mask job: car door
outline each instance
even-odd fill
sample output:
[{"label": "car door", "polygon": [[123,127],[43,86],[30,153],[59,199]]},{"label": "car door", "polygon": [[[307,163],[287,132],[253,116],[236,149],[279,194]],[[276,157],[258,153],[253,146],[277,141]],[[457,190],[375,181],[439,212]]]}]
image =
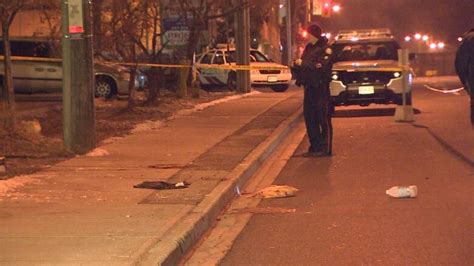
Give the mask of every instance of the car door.
[{"label": "car door", "polygon": [[213,55],[214,54],[209,52],[203,55],[198,62],[197,67],[198,74],[199,80],[202,85],[213,85],[209,78],[210,77],[212,76],[212,72],[210,68],[212,60]]},{"label": "car door", "polygon": [[16,60],[16,59],[12,61],[12,73],[15,91],[20,92],[31,92],[37,89],[45,86],[43,79],[42,81],[43,76],[42,72],[46,69],[42,67],[42,63],[26,59],[33,57],[35,48],[35,43],[31,41],[15,40],[10,41],[11,49],[11,53],[13,57],[24,57],[20,60]]},{"label": "car door", "polygon": [[213,60],[212,58],[213,76],[213,80],[216,85],[221,86],[225,85],[227,84],[228,74],[229,70],[224,68],[225,62],[224,53],[221,51],[217,51],[214,55]]},{"label": "car door", "polygon": [[33,56],[46,59],[40,63],[43,63],[36,69],[43,72],[44,87],[43,89],[47,91],[62,91],[62,64],[59,56],[54,56],[56,55],[52,46],[50,42],[40,42],[37,47],[37,51]]}]

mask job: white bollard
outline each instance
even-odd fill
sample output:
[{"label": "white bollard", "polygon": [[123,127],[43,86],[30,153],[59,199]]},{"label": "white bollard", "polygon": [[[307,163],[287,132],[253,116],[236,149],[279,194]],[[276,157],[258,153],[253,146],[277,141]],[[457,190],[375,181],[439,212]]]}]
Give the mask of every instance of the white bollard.
[{"label": "white bollard", "polygon": [[414,113],[412,105],[407,105],[406,94],[410,85],[409,77],[410,73],[409,62],[409,53],[408,49],[398,49],[399,66],[402,67],[403,90],[402,95],[403,101],[402,105],[396,107],[396,109],[394,118],[396,122],[411,122],[415,121],[414,118]]}]

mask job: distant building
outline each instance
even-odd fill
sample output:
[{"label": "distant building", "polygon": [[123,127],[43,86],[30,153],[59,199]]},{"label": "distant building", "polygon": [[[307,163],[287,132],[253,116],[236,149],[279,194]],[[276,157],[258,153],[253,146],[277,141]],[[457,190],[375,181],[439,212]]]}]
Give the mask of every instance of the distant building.
[{"label": "distant building", "polygon": [[61,21],[60,14],[52,14],[52,12],[35,10],[21,10],[16,16],[11,26],[10,31],[10,36],[15,37],[37,37],[48,38],[52,36],[57,36],[61,29]]}]

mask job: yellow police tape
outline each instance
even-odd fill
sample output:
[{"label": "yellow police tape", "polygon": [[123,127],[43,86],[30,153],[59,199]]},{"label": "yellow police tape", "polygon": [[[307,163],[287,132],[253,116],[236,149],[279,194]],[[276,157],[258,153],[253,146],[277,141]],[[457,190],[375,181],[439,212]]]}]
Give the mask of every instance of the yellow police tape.
[{"label": "yellow police tape", "polygon": [[[231,65],[233,64],[225,65],[216,65],[198,64],[194,65],[178,64],[170,64],[148,63],[130,63],[102,61],[94,61],[97,63],[113,64],[125,66],[142,67],[147,67],[170,68],[195,68],[215,69],[234,70],[244,70],[248,71],[255,70],[286,70],[290,68],[283,66],[259,66],[237,65]],[[12,56],[12,61],[23,61],[46,62],[62,62],[62,58],[54,58],[34,57]],[[0,60],[4,60],[4,56],[0,56]]]},{"label": "yellow police tape", "polygon": [[[143,63],[134,63],[114,62],[106,61],[103,63],[110,64],[115,64],[124,66],[141,67],[147,67],[170,68],[189,68],[212,69],[235,70],[244,70],[248,71],[255,70],[285,70],[290,69],[286,66],[259,66],[237,65],[233,64],[223,65],[198,64],[194,65],[176,64]],[[62,62],[61,58],[28,57],[16,56],[12,56],[12,61],[24,61],[47,62]],[[392,72],[407,70],[405,71],[409,71],[412,69],[408,66],[401,66],[397,67],[389,67],[379,68],[373,67],[365,68],[355,68],[354,71],[362,69],[366,71],[394,71]],[[347,71],[347,69],[343,69],[333,68],[333,71]],[[0,56],[0,60],[4,60],[4,56]],[[103,61],[95,61],[97,64]]]}]

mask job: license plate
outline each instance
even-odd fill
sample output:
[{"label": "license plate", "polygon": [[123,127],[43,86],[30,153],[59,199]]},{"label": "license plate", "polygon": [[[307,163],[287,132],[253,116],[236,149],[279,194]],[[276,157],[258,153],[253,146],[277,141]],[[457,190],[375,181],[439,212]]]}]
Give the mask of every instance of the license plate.
[{"label": "license plate", "polygon": [[360,86],[359,89],[359,94],[363,95],[374,94],[375,92],[374,86]]},{"label": "license plate", "polygon": [[269,76],[267,79],[268,82],[277,82],[278,80],[276,76]]}]

